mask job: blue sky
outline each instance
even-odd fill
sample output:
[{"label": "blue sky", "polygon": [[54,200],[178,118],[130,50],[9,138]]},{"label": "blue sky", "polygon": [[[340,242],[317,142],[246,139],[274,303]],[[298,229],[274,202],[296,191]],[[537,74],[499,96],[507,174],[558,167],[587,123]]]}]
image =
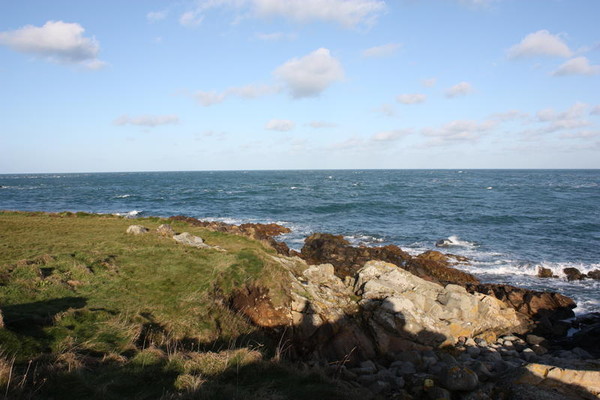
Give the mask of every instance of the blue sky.
[{"label": "blue sky", "polygon": [[0,1],[0,173],[189,170],[387,168],[600,168],[600,1],[590,0],[313,0],[45,1]]}]

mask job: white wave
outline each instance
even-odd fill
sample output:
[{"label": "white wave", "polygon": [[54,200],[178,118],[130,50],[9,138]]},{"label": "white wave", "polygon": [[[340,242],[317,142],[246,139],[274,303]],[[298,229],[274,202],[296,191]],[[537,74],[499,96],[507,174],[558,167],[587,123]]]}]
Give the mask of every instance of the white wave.
[{"label": "white wave", "polygon": [[293,190],[299,189],[299,187],[295,186],[291,186],[290,189]]},{"label": "white wave", "polygon": [[144,212],[140,210],[133,210],[125,213],[114,213],[114,215],[121,216],[123,216],[127,218],[134,218],[138,216]]},{"label": "white wave", "polygon": [[350,243],[355,245],[357,244],[368,245],[382,243],[386,241],[382,238],[369,235],[348,235],[350,236],[345,236],[345,239],[349,241]]},{"label": "white wave", "polygon": [[475,242],[471,242],[463,240],[461,240],[458,236],[454,235],[452,235],[447,238],[442,240],[440,244],[440,245],[435,244],[438,246],[436,247],[448,247],[452,246],[463,247],[473,248],[474,247],[478,247],[478,244]]},{"label": "white wave", "polygon": [[494,187],[490,186],[485,189],[489,190],[492,190],[493,188]]},{"label": "white wave", "polygon": [[130,194],[125,194],[123,195],[118,195],[114,197],[116,198],[127,198],[131,196]]},{"label": "white wave", "polygon": [[[524,263],[505,259],[503,260],[495,260],[494,262],[472,261],[471,264],[464,267],[469,272],[476,274],[518,275],[523,276],[530,276],[537,277],[539,272],[543,268],[550,269],[557,278],[566,279],[566,274],[562,271],[566,268],[576,268],[582,273],[586,274],[595,270],[600,269],[600,263],[587,264],[571,262],[556,262]],[[543,278],[547,280],[552,278]]]}]

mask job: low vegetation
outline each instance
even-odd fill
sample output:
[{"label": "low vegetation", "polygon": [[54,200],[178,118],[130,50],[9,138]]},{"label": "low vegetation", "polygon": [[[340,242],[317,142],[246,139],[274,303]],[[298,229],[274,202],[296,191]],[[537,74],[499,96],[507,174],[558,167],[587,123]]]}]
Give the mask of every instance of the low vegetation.
[{"label": "low vegetation", "polygon": [[[277,339],[256,330],[245,318],[229,308],[226,300],[233,291],[249,284],[267,285],[275,291],[285,283],[285,277],[273,259],[274,251],[248,238],[211,231],[177,222],[170,223],[176,231],[187,231],[227,251],[186,247],[157,234],[127,235],[125,231],[132,221],[121,217],[73,213],[50,214],[41,213],[0,212],[0,306],[5,326],[0,329],[0,394],[7,398],[116,399],[129,398],[144,399],[207,398],[240,399],[353,398],[344,388],[312,370],[306,371],[291,363],[279,360]],[[145,218],[134,221],[153,230],[166,220]],[[286,301],[282,290],[279,301]]]}]

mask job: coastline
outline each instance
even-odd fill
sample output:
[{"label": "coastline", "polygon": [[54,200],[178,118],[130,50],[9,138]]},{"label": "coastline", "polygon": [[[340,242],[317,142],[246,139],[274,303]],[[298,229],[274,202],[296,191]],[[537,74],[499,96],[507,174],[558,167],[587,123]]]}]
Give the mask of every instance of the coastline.
[{"label": "coastline", "polygon": [[[329,388],[339,395],[347,388],[364,392],[363,398],[405,393],[420,398],[435,392],[483,394],[524,387],[537,368],[559,368],[561,378],[536,382],[535,388],[542,391],[559,382],[564,393],[591,395],[597,389],[579,378],[563,378],[580,370],[593,375],[594,355],[566,337],[570,326],[563,321],[572,314],[573,302],[562,295],[480,284],[474,276],[451,267],[465,259],[432,251],[414,257],[392,245],[375,248],[353,246],[338,235],[312,234],[298,253],[274,239],[288,229],[274,224],[244,224],[239,226],[184,217],[160,218],[129,218],[83,213],[59,213],[0,212],[4,236],[12,243],[12,261],[3,260],[0,310],[4,313],[2,335],[14,345],[29,337],[44,341],[62,331],[74,341],[71,325],[86,324],[87,330],[104,332],[82,346],[97,343],[85,368],[96,370],[90,363],[107,356],[104,334],[121,335],[119,350],[110,350],[127,366],[151,350],[161,358],[171,345],[181,347],[172,357],[205,357],[193,335],[209,335],[211,346],[227,337],[228,328],[236,333],[236,351],[243,351],[249,368],[288,368],[289,376],[304,376],[292,366],[299,362],[336,383]],[[271,341],[288,343],[283,354],[268,360],[244,346],[249,338],[269,350]],[[61,304],[57,315],[49,320],[35,316],[43,298],[45,306]],[[13,346],[20,358],[14,374],[26,373],[27,362],[39,363],[39,356],[30,358]],[[200,321],[213,319],[219,309],[216,327],[198,330]],[[214,381],[225,386],[231,382],[226,370]],[[594,327],[598,320],[578,321],[581,330]],[[84,353],[75,346],[67,353],[78,360]],[[34,307],[32,312],[21,304],[26,297]],[[511,386],[496,385],[510,375]],[[192,371],[185,372],[186,379],[197,379]],[[37,326],[35,333],[24,330],[25,326]],[[125,293],[109,288],[130,287]],[[175,299],[176,309],[164,308]],[[209,307],[206,312],[197,309],[202,303]],[[65,357],[51,352],[42,357]],[[127,332],[140,332],[128,338]],[[20,325],[24,317],[29,325]]]}]

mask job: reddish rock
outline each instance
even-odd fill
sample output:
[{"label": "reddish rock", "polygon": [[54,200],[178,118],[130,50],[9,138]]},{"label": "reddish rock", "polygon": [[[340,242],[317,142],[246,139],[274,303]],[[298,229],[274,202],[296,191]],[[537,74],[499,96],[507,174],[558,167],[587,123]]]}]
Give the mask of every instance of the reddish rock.
[{"label": "reddish rock", "polygon": [[233,309],[242,313],[249,318],[252,323],[261,328],[276,328],[286,326],[290,324],[290,316],[289,311],[285,308],[276,308],[272,303],[269,296],[269,290],[265,288],[254,286],[249,286],[239,290],[232,295],[230,302]]},{"label": "reddish rock", "polygon": [[525,315],[537,324],[535,332],[545,337],[551,337],[564,336],[568,329],[568,325],[560,321],[574,316],[573,310],[576,306],[575,302],[570,298],[555,292],[543,292],[515,287],[510,285],[490,284],[479,284],[475,285],[469,284],[465,288],[472,293],[477,292],[493,296],[503,301],[517,311]]},{"label": "reddish rock", "polygon": [[185,222],[193,226],[197,226],[216,231],[245,236],[255,240],[262,241],[276,250],[280,254],[289,256],[291,252],[285,243],[276,241],[273,237],[282,234],[292,232],[289,228],[274,223],[268,224],[250,223],[238,225],[229,224],[215,221],[201,221],[197,219],[180,215],[168,218],[174,221],[180,221]]},{"label": "reddish rock", "polygon": [[564,268],[563,271],[567,277],[567,280],[570,281],[577,280],[581,280],[585,279],[586,275],[581,273],[577,268],[570,267],[568,268]]},{"label": "reddish rock", "polygon": [[600,280],[600,269],[596,269],[592,271],[590,271],[587,275],[587,277],[592,279],[599,280]]},{"label": "reddish rock", "polygon": [[[467,283],[479,283],[475,276],[449,266],[454,263],[448,256],[436,251],[429,251],[414,258],[397,246],[389,245],[382,247],[354,247],[341,236],[321,233],[315,233],[307,238],[301,252],[301,257],[311,264],[318,264],[329,263],[335,266],[335,274],[339,277],[352,276],[369,260],[379,260],[391,263],[410,272],[419,277],[434,282],[444,284],[451,283],[463,285]],[[459,259],[464,262],[464,257]]]}]

